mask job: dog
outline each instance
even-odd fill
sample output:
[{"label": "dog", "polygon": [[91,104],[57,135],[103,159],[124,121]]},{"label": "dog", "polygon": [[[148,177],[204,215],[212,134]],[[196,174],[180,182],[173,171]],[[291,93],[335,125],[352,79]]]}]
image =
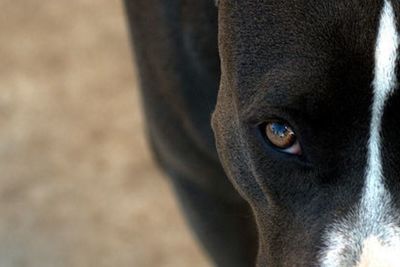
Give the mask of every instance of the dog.
[{"label": "dog", "polygon": [[149,140],[157,162],[170,178],[184,211],[198,238],[217,266],[400,266],[400,140],[400,129],[396,124],[400,120],[399,63],[400,2],[396,0],[338,0],[334,1],[300,0],[221,0],[216,4],[208,0],[125,0],[140,79]]}]

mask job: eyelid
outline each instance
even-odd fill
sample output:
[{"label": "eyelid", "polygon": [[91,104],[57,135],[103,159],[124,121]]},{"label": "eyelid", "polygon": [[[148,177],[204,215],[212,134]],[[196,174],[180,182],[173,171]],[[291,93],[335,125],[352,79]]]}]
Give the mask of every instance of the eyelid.
[{"label": "eyelid", "polygon": [[298,155],[298,156],[302,155],[302,152],[300,144],[298,140],[296,140],[296,142],[290,147],[286,149],[281,150],[281,151],[289,154]]},{"label": "eyelid", "polygon": [[258,127],[268,122],[286,122],[293,130],[295,133],[297,127],[296,123],[287,123],[290,122],[295,122],[299,119],[298,116],[299,113],[294,110],[283,107],[270,106],[260,109],[254,109],[253,112],[246,114],[249,116],[244,116],[244,122],[255,127]]}]

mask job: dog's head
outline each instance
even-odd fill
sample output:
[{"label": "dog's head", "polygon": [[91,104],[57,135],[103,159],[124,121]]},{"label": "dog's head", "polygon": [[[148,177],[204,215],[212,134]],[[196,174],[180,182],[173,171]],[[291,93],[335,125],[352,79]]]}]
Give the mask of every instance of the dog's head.
[{"label": "dog's head", "polygon": [[400,93],[397,89],[400,4],[396,1],[366,0],[311,1],[307,0],[219,0],[219,42],[222,74],[217,106],[213,116],[213,124],[219,155],[226,172],[238,190],[253,208],[258,227],[260,240],[258,262],[260,266],[367,266],[378,259],[378,266],[395,266],[400,253],[400,129]]}]

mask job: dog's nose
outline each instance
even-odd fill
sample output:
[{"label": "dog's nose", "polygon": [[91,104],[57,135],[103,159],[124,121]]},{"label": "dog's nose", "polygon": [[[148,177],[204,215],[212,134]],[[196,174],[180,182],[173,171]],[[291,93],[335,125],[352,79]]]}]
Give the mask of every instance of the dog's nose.
[{"label": "dog's nose", "polygon": [[370,237],[365,241],[363,245],[362,252],[359,262],[356,266],[359,267],[396,267],[400,266],[400,248],[399,244],[395,245],[396,244],[383,244],[378,238],[374,237]]}]

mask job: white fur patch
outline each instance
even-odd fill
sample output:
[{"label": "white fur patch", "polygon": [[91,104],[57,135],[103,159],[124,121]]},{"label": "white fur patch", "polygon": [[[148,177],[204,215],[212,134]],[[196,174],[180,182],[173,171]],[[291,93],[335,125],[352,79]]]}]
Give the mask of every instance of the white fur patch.
[{"label": "white fur patch", "polygon": [[364,242],[362,254],[358,262],[357,267],[372,267],[376,266],[383,267],[394,267],[400,265],[399,259],[400,247],[398,246],[389,246],[382,243],[378,238],[373,236],[369,238]]},{"label": "white fur patch", "polygon": [[[392,266],[392,260],[400,255],[400,229],[394,222],[398,220],[391,206],[391,197],[385,187],[382,166],[381,143],[381,123],[386,102],[397,86],[397,79],[395,73],[399,41],[393,8],[389,0],[385,0],[381,14],[375,54],[375,65],[373,85],[374,97],[371,112],[370,134],[368,146],[367,165],[365,173],[365,183],[362,198],[356,210],[347,216],[343,221],[335,222],[331,227],[325,238],[326,251],[322,253],[321,265],[326,267],[347,266]],[[385,257],[389,260],[376,265],[372,263],[380,257]],[[386,256],[380,255],[382,252]]]}]

